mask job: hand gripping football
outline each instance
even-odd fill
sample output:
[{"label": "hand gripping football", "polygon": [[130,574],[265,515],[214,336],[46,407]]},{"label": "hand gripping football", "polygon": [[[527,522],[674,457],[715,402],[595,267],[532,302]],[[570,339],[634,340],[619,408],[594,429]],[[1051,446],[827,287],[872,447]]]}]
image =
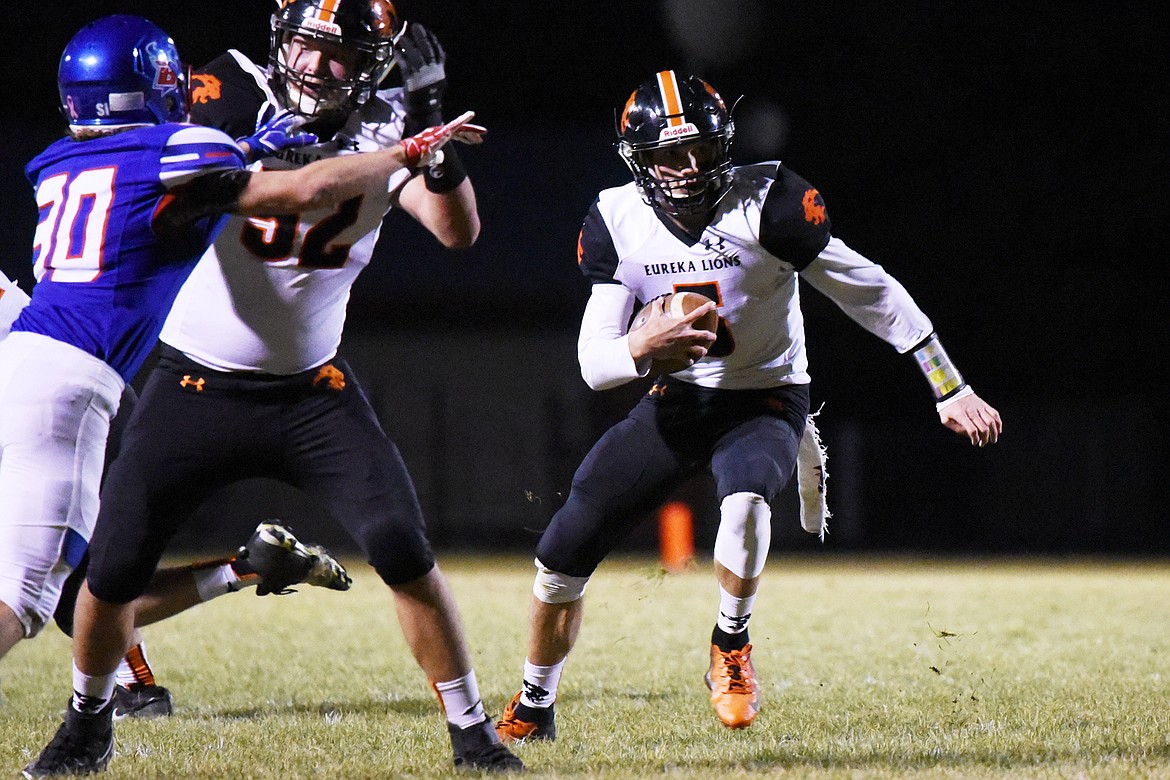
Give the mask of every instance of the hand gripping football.
[{"label": "hand gripping football", "polygon": [[[663,296],[663,306],[665,315],[676,319],[681,318],[711,300],[706,296],[696,292],[683,291]],[[687,361],[683,359],[674,360],[654,360],[651,371],[652,374],[674,373],[689,368]],[[694,329],[717,333],[719,317],[714,309],[693,322]],[[642,307],[634,317],[629,328],[631,332],[645,325],[650,316],[651,311],[658,298]]]}]

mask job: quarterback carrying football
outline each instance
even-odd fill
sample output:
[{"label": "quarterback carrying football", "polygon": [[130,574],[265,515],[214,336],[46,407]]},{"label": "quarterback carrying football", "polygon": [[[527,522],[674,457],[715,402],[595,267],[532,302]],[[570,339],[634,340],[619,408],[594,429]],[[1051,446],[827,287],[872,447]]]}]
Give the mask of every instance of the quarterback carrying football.
[{"label": "quarterback carrying football", "polygon": [[[720,591],[706,680],[717,717],[730,729],[749,726],[759,711],[759,688],[752,663],[748,627],[771,538],[771,504],[792,476],[809,418],[809,380],[797,274],[867,330],[917,360],[930,385],[942,423],[980,447],[998,440],[1002,427],[999,413],[973,392],[945,353],[930,321],[895,278],[832,235],[827,211],[818,190],[782,164],[771,162],[734,167],[729,156],[734,130],[731,114],[716,90],[699,78],[666,69],[638,85],[619,114],[617,150],[633,174],[633,183],[601,192],[585,217],[579,240],[579,267],[593,285],[581,323],[578,352],[583,377],[594,390],[611,388],[646,375],[659,361],[682,360],[683,369],[658,378],[630,414],[601,437],[576,471],[569,496],[539,540],[523,682],[496,727],[503,741],[555,738],[554,704],[563,666],[581,627],[585,588],[597,566],[641,517],[699,469],[710,468],[720,503],[720,522],[714,547],[714,568]],[[701,293],[711,300],[682,318],[666,316],[660,303],[637,330],[626,330],[635,306],[681,290]],[[715,333],[693,325],[713,308],[720,318]],[[801,520],[807,531],[818,532],[822,525]]]}]

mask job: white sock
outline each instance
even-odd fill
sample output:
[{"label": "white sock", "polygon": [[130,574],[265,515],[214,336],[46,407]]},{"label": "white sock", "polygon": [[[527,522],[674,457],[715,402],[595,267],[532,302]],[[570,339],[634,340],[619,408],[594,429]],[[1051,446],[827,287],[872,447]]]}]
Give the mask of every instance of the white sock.
[{"label": "white sock", "polygon": [[192,572],[201,600],[205,602],[239,589],[242,581],[230,564],[224,564],[213,568],[192,570]]},{"label": "white sock", "polygon": [[[139,683],[153,683],[152,674],[146,648],[146,642],[142,641],[132,648],[121,660],[115,674],[116,684],[126,687]],[[131,656],[141,655],[141,668],[136,670],[130,660]]]},{"label": "white sock", "polygon": [[486,721],[486,717],[474,671],[470,671],[467,675],[451,681],[435,683],[434,687],[444,708],[448,722],[459,728],[463,728]]},{"label": "white sock", "polygon": [[717,626],[727,634],[736,634],[745,631],[750,618],[756,595],[740,598],[731,595],[720,586],[720,602]]},{"label": "white sock", "polygon": [[74,661],[72,668],[72,672],[74,693],[72,701],[73,708],[79,712],[88,713],[96,713],[105,707],[112,698],[115,685],[115,674],[99,675],[91,676],[81,672]]},{"label": "white sock", "polygon": [[523,679],[523,691],[519,701],[526,706],[538,708],[549,708],[555,702],[557,690],[565,660],[549,666],[542,666],[533,664],[526,659],[524,664]]}]

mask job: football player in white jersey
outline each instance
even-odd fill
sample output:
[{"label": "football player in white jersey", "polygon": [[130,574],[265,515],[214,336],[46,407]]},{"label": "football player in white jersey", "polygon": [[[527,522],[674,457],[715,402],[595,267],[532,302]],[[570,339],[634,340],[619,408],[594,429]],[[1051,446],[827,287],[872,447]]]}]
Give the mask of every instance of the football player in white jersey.
[{"label": "football player in white jersey", "polygon": [[[0,655],[22,637],[35,635],[54,613],[66,578],[88,552],[93,563],[105,558],[91,546],[109,431],[124,389],[151,351],[176,292],[231,213],[271,215],[347,202],[373,187],[383,186],[405,168],[435,161],[446,141],[469,132],[477,139],[483,129],[465,124],[471,112],[446,125],[431,127],[371,154],[327,160],[292,171],[248,171],[244,148],[274,151],[316,141],[315,135],[297,130],[299,118],[276,114],[238,142],[221,131],[187,123],[189,105],[185,72],[171,37],[151,22],[137,16],[113,15],[85,25],[65,47],[58,73],[61,107],[69,122],[69,134],[47,148],[26,166],[40,213],[33,249],[36,286],[0,346]],[[29,777],[102,771],[112,755],[115,671],[132,642],[136,621],[150,622],[175,611],[175,601],[136,603],[151,583],[162,549],[127,581],[118,580],[115,600],[104,611],[83,606],[108,593],[90,568],[75,611],[74,692],[61,727],[40,756],[24,770]],[[256,553],[297,552],[295,540],[261,526]],[[183,571],[178,585],[194,604],[205,596],[189,571]],[[211,590],[226,592],[237,579],[224,563]],[[112,544],[132,544],[143,532],[123,525],[128,535]],[[262,580],[258,586],[280,588],[281,582]],[[288,563],[289,556],[276,554],[274,561]],[[1,302],[15,294],[6,286]]]},{"label": "football player in white jersey", "polygon": [[[567,502],[554,516],[538,544],[529,637],[521,687],[496,728],[503,740],[555,738],[554,701],[563,666],[580,629],[586,585],[596,568],[636,521],[698,469],[709,468],[715,479],[721,517],[713,553],[720,595],[706,678],[716,715],[729,728],[748,727],[758,712],[758,685],[751,661],[748,624],[770,542],[771,504],[792,476],[809,409],[808,372],[796,275],[832,300],[865,329],[916,359],[932,388],[941,422],[979,447],[996,441],[1003,426],[998,412],[973,393],[945,353],[929,320],[894,277],[832,236],[826,208],[817,190],[777,161],[733,168],[729,155],[734,125],[725,103],[709,84],[693,76],[663,70],[634,90],[620,115],[618,149],[635,181],[600,193],[584,221],[578,248],[580,269],[593,284],[581,325],[578,350],[583,377],[593,389],[610,388],[650,374],[657,361],[684,359],[689,368],[660,377],[626,419],[610,429],[592,449],[576,472]],[[657,302],[644,326],[626,331],[637,301],[652,302],[680,290],[698,292],[712,299],[684,317],[670,317]],[[696,329],[693,323],[713,308],[719,316],[717,333]]]},{"label": "football player in white jersey", "polygon": [[[441,701],[456,765],[491,771],[516,771],[524,766],[498,739],[484,711],[457,607],[432,553],[414,487],[396,446],[387,436],[349,366],[338,355],[351,285],[369,262],[388,210],[401,207],[448,248],[468,247],[481,229],[472,184],[450,144],[441,154],[328,208],[293,208],[267,218],[232,218],[181,289],[161,334],[160,358],[146,381],[117,459],[111,464],[93,542],[88,582],[95,599],[79,599],[78,616],[91,610],[107,624],[112,610],[139,592],[169,538],[201,500],[230,481],[252,477],[274,478],[312,495],[351,536],[393,594],[384,617],[396,613],[412,653]],[[193,120],[240,138],[254,134],[259,120],[274,111],[292,110],[321,141],[314,145],[253,155],[265,170],[295,170],[320,159],[342,160],[400,144],[400,140],[441,123],[446,55],[436,38],[421,25],[403,23],[388,0],[288,0],[273,15],[269,66],[261,67],[231,49],[193,74]],[[400,68],[404,86],[383,90],[378,87],[394,65]]]}]

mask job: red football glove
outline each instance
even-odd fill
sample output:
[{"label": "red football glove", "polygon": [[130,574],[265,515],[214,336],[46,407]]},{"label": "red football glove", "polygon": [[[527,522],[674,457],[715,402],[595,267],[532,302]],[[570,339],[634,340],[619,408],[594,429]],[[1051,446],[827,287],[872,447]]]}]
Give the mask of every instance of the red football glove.
[{"label": "red football glove", "polygon": [[481,143],[487,130],[481,126],[469,123],[475,112],[468,111],[445,125],[429,127],[416,135],[402,140],[400,144],[404,152],[404,163],[410,167],[431,167],[442,163],[442,147],[449,141],[453,139],[462,143],[475,144]]}]

